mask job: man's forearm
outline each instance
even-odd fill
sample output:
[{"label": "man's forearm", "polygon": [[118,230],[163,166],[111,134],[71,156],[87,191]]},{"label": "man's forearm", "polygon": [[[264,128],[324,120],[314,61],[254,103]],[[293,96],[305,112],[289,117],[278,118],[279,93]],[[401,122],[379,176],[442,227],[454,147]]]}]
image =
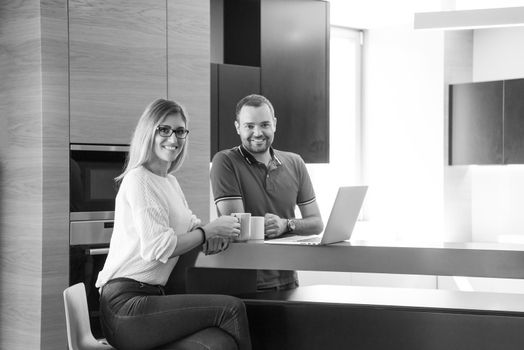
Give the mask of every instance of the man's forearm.
[{"label": "man's forearm", "polygon": [[323,231],[323,223],[320,217],[313,216],[309,217],[300,219],[294,219],[296,227],[293,233],[300,235],[307,235],[318,234]]}]

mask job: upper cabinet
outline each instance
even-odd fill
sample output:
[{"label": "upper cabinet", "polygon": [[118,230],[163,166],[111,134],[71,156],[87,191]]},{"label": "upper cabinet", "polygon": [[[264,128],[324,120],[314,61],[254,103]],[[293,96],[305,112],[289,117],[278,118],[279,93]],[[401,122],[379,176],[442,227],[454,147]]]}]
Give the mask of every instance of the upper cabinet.
[{"label": "upper cabinet", "polygon": [[450,86],[450,165],[478,164],[502,164],[502,111],[503,85],[501,81],[491,82],[456,84]]},{"label": "upper cabinet", "polygon": [[273,104],[278,122],[275,140],[275,148],[292,151],[300,154],[306,162],[313,163],[329,162],[329,87],[328,83],[329,29],[328,3],[323,1],[305,1],[261,0],[261,91]]},{"label": "upper cabinet", "polygon": [[168,71],[167,80],[169,99],[175,100],[183,105],[188,116],[188,126],[190,133],[187,140],[189,148],[187,157],[182,168],[175,174],[184,190],[186,199],[192,211],[205,222],[209,219],[209,184],[210,92],[210,7],[209,0],[167,0],[168,13],[167,34]]},{"label": "upper cabinet", "polygon": [[450,165],[484,164],[488,165],[505,164],[524,164],[524,79],[514,79],[516,80],[494,81],[476,83],[456,84],[450,86],[450,142],[449,146],[450,156],[449,160]]},{"label": "upper cabinet", "polygon": [[156,98],[163,98],[167,97],[166,28],[166,0],[69,0],[70,86],[70,143],[115,144],[129,144],[136,124],[146,105]]},{"label": "upper cabinet", "polygon": [[524,79],[517,79],[504,81],[504,159],[506,164],[524,164]]},{"label": "upper cabinet", "polygon": [[260,67],[224,64],[211,64],[211,80],[213,84],[211,87],[211,105],[216,114],[211,119],[211,156],[223,149],[229,149],[239,144],[239,138],[234,123],[236,119],[235,112],[237,102],[242,98],[250,94],[260,94]]},{"label": "upper cabinet", "polygon": [[239,138],[234,129],[233,124],[236,102],[247,94],[258,92],[267,97],[273,104],[277,120],[277,128],[274,147],[278,149],[298,153],[309,163],[321,163],[329,161],[329,3],[324,1],[308,0],[216,0],[212,8],[212,23],[218,23],[213,29],[224,32],[222,36],[214,35],[212,43],[212,52],[219,52],[223,57],[213,58],[218,65],[211,84],[216,101],[212,105],[211,118],[212,132],[211,156],[217,151],[239,144]]}]

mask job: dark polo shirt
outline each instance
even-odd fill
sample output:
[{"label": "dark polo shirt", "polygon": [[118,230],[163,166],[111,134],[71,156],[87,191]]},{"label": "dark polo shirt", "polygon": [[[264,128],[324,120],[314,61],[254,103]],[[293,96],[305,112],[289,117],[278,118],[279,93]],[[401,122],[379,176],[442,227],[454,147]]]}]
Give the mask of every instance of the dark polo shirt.
[{"label": "dark polo shirt", "polygon": [[[257,161],[242,145],[234,148],[219,152],[213,157],[211,172],[211,182],[215,203],[225,200],[236,199],[242,199],[245,211],[254,216],[263,216],[267,213],[273,213],[282,218],[295,218],[295,205],[305,205],[315,201],[315,195],[311,181],[304,162],[298,154],[270,149],[272,159],[268,167]],[[297,281],[296,272],[290,271],[259,270],[258,275],[258,288],[270,288],[287,284]]]}]

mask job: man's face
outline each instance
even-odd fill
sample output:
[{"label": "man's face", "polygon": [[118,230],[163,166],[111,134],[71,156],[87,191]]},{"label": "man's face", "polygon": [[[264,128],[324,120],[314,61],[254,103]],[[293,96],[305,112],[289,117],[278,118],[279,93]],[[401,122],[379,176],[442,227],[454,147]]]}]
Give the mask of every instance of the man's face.
[{"label": "man's face", "polygon": [[273,143],[274,135],[276,128],[276,118],[274,118],[269,107],[265,104],[262,105],[257,107],[251,106],[243,106],[238,115],[238,121],[235,121],[235,124],[237,132],[240,136],[242,145],[251,153],[265,153]]}]

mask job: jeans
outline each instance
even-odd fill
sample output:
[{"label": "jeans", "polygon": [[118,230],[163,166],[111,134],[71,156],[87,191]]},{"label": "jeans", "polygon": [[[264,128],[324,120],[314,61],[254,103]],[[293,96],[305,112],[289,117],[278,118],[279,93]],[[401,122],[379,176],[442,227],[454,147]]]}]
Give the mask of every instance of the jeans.
[{"label": "jeans", "polygon": [[241,300],[232,296],[205,294],[207,295],[165,295],[163,287],[143,283],[127,278],[117,278],[110,281],[102,288],[100,300],[100,308],[102,329],[109,343],[119,349],[150,349],[179,340],[201,330],[211,327],[216,327],[229,334],[236,342],[240,350],[251,349],[247,317],[245,306]]}]

